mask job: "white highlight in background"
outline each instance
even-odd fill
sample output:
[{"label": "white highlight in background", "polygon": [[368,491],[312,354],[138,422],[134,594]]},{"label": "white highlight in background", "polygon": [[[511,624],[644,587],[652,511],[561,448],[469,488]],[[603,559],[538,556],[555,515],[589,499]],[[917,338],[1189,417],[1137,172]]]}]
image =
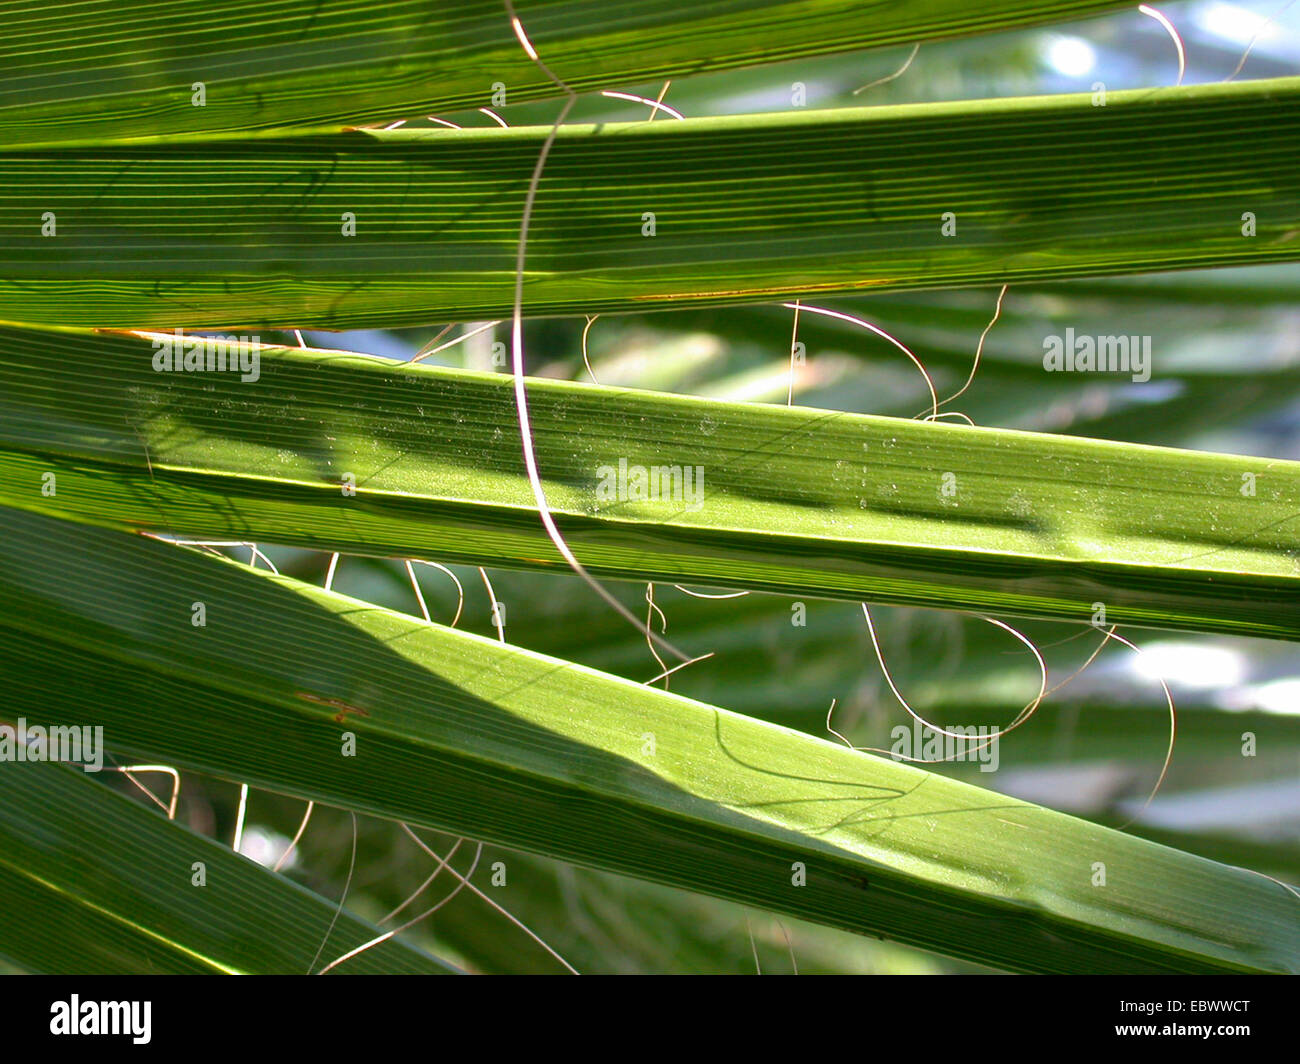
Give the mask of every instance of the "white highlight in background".
[{"label": "white highlight in background", "polygon": [[1095,50],[1090,43],[1081,38],[1054,34],[1049,36],[1046,54],[1047,62],[1060,74],[1070,77],[1080,77],[1087,74],[1095,68],[1097,58]]},{"label": "white highlight in background", "polygon": [[1258,33],[1258,42],[1262,43],[1277,38],[1279,31],[1276,24],[1270,24],[1266,15],[1254,12],[1237,5],[1217,1],[1201,7],[1193,18],[1204,30],[1225,40],[1245,47]]},{"label": "white highlight in background", "polygon": [[1208,689],[1230,687],[1240,684],[1245,674],[1245,663],[1241,654],[1234,650],[1197,643],[1172,641],[1154,643],[1142,647],[1142,652],[1134,656],[1133,667],[1137,674],[1153,682],[1162,678],[1172,686],[1187,688]]}]

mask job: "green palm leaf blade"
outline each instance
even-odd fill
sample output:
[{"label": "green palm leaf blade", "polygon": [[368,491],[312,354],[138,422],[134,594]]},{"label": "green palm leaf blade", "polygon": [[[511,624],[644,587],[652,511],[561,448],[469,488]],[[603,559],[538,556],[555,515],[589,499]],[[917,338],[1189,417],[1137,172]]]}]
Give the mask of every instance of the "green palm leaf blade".
[{"label": "green palm leaf blade", "polygon": [[[52,144],[271,131],[283,127],[331,128],[490,105],[500,84],[509,103],[556,95],[556,87],[523,51],[500,0],[468,0],[439,4],[410,0],[304,4],[298,0],[136,0],[75,4],[27,1],[0,6],[0,144],[19,148]],[[974,8],[955,0],[865,6],[848,0],[721,0],[689,7],[637,3],[632,0],[521,0],[515,7],[550,68],[577,90],[632,87],[641,82],[812,56],[1075,19],[1126,6],[1114,0],[991,0]],[[195,103],[198,82],[204,86],[200,105]]]},{"label": "green palm leaf blade", "polygon": [[[1300,464],[1073,438],[533,380],[528,384],[537,456],[550,507],[579,558],[597,576],[742,588],[790,594],[1293,639],[1300,637],[1300,568],[1296,557]],[[511,380],[505,375],[405,366],[365,356],[265,348],[255,383],[230,372],[154,372],[152,342],[133,336],[0,329],[0,503],[81,521],[191,537],[254,540],[350,553],[462,561],[517,568],[569,571],[542,529],[521,456]],[[702,492],[635,501],[616,494],[619,464],[703,468]]]},{"label": "green palm leaf blade", "polygon": [[[323,942],[325,962],[380,935],[377,928],[343,911],[329,901],[90,779],[80,768],[40,762],[0,763],[0,955],[28,970],[48,974],[121,974],[306,973]],[[452,969],[399,941],[357,956],[357,973],[439,974]],[[50,702],[33,708],[30,724],[49,723]],[[194,885],[195,863],[202,863],[205,885]],[[11,722],[23,713],[7,703],[4,717]],[[13,661],[7,659],[1,672],[11,676]]]},{"label": "green palm leaf blade", "polygon": [[[1300,77],[1111,94],[1103,108],[1084,95],[569,127],[562,129],[546,164],[529,233],[523,305],[530,315],[578,314],[812,297],[829,293],[974,285],[1300,259]],[[503,318],[512,306],[517,245],[526,190],[548,128],[359,132],[330,136],[0,154],[7,209],[0,223],[0,320],[98,327],[305,326],[344,328]]]},{"label": "green palm leaf blade", "polygon": [[[119,533],[4,509],[0,513],[0,658],[10,712],[35,719],[53,704],[71,721],[104,725],[106,745],[121,756],[150,758],[278,791],[650,879],[1019,971],[1282,971],[1300,968],[1298,901],[1278,883],[1037,807],[638,684],[392,612],[232,562]],[[1099,863],[1106,867],[1106,887],[1093,886]],[[205,625],[195,626],[195,603],[203,603]],[[347,734],[355,736],[354,756],[344,756]]]}]

